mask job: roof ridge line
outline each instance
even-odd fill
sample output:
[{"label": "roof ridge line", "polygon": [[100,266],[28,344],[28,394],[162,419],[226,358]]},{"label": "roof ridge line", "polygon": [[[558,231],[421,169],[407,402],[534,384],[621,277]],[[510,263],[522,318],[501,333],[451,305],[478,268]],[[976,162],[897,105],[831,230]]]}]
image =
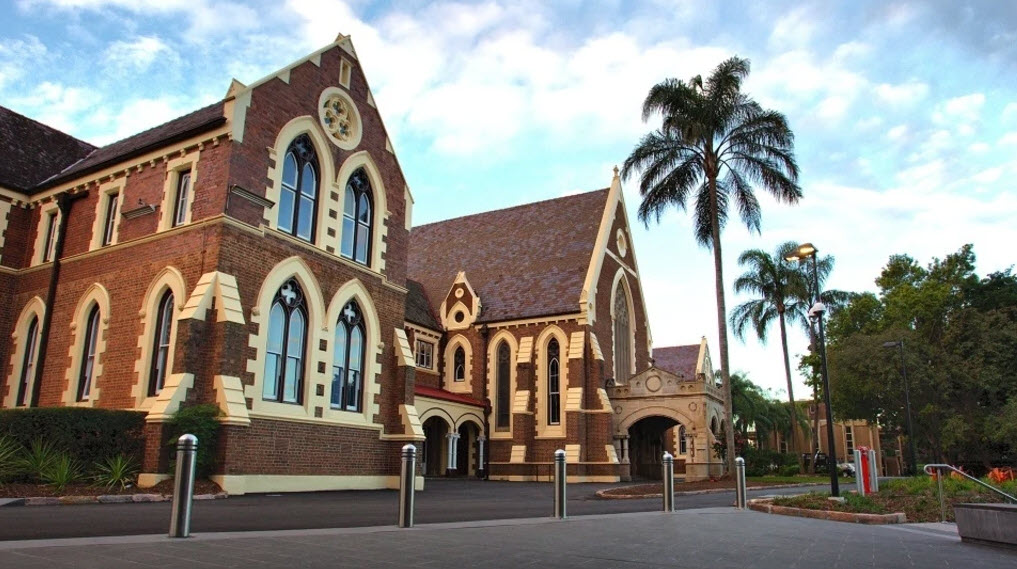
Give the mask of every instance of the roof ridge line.
[{"label": "roof ridge line", "polygon": [[564,196],[519,204],[503,208],[474,213],[432,222],[415,226],[411,228],[411,232],[417,229],[464,219],[474,217],[490,214],[504,212],[538,205],[596,193],[609,191],[610,188],[601,188],[594,190],[589,190]]}]

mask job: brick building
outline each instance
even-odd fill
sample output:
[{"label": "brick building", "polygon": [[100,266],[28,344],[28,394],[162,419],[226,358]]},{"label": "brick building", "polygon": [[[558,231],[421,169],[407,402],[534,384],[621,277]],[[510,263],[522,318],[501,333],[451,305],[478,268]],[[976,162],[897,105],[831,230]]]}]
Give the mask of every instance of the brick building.
[{"label": "brick building", "polygon": [[[231,493],[395,486],[401,445],[421,444],[425,475],[482,474],[501,479],[532,479],[547,474],[553,449],[566,448],[574,479],[616,480],[630,476],[627,448],[632,426],[649,416],[667,418],[647,436],[662,439],[682,426],[707,465],[711,420],[722,422],[712,377],[660,370],[650,364],[651,339],[618,176],[608,189],[410,229],[413,199],[349,37],[341,36],[334,43],[248,86],[234,80],[222,101],[101,149],[0,107],[0,141],[8,158],[0,164],[0,356],[0,399],[4,408],[60,405],[140,410],[146,412],[146,448],[141,485],[168,477],[163,425],[182,404],[216,403],[223,414],[216,480]],[[608,390],[637,383],[647,394],[608,396]],[[668,449],[681,447],[672,433]]]}]

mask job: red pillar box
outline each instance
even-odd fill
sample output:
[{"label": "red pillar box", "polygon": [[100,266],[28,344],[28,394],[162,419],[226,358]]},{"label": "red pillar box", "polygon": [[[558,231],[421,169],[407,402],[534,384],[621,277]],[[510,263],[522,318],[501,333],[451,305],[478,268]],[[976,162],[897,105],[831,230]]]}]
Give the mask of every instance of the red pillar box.
[{"label": "red pillar box", "polygon": [[875,491],[875,484],[872,478],[872,474],[873,470],[870,463],[872,455],[867,447],[859,447],[854,451],[855,463],[855,471],[857,491],[859,495],[868,495]]}]

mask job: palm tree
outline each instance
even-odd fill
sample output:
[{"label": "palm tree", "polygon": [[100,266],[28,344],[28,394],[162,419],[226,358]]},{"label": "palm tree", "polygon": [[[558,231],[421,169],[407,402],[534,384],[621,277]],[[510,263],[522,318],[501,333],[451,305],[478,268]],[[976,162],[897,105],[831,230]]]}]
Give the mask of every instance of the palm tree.
[{"label": "palm tree", "polygon": [[[728,220],[728,206],[737,206],[741,219],[750,230],[760,231],[760,205],[754,193],[754,185],[761,186],[780,201],[794,204],[802,195],[797,183],[798,169],[793,153],[794,137],[783,114],[763,108],[740,90],[750,68],[748,60],[732,57],[719,65],[705,81],[700,75],[687,82],[671,78],[652,87],[643,104],[643,122],[658,114],[662,116],[662,126],[641,139],[624,163],[623,172],[626,179],[637,171],[641,171],[639,218],[647,225],[651,217],[659,221],[661,215],[673,206],[683,210],[694,201],[695,233],[698,243],[713,250],[721,369],[725,392],[725,410],[729,424],[733,418],[727,333],[727,319],[722,266],[721,230]],[[734,428],[725,430],[727,447],[734,448]],[[734,455],[733,451],[727,455],[728,472],[734,472]]]},{"label": "palm tree", "polygon": [[789,403],[791,446],[792,452],[798,453],[796,426],[798,424],[789,357],[786,321],[807,326],[808,288],[805,276],[799,268],[784,259],[798,248],[796,242],[785,242],[778,246],[774,256],[758,248],[744,251],[738,259],[739,265],[748,268],[735,282],[736,293],[753,293],[757,297],[737,306],[731,314],[731,325],[736,335],[744,341],[746,329],[752,327],[760,341],[765,343],[768,329],[776,318],[779,323]]}]

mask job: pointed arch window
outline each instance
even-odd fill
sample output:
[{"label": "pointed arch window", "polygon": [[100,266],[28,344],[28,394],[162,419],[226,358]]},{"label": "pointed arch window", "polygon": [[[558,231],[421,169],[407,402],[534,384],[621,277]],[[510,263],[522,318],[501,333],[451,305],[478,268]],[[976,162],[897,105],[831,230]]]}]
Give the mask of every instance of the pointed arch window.
[{"label": "pointed arch window", "polygon": [[16,402],[16,406],[25,406],[29,397],[31,384],[34,379],[38,338],[38,333],[39,321],[37,316],[33,316],[29,324],[26,341]]},{"label": "pointed arch window", "polygon": [[357,412],[362,409],[363,378],[366,347],[365,342],[366,335],[362,312],[357,302],[351,300],[342,310],[335,328],[331,398],[330,406],[334,409]]},{"label": "pointed arch window", "polygon": [[97,341],[99,330],[100,310],[97,304],[91,308],[86,321],[84,341],[82,348],[82,361],[79,373],[78,389],[76,396],[77,401],[88,401],[90,394],[95,370]]},{"label": "pointed arch window", "polygon": [[561,414],[560,379],[560,348],[557,339],[552,338],[548,345],[547,352],[548,410],[548,424],[555,425],[560,424]]},{"label": "pointed arch window", "polygon": [[453,377],[454,381],[459,382],[465,381],[465,351],[462,346],[458,346],[454,352],[453,361]]},{"label": "pointed arch window", "polygon": [[511,395],[510,380],[510,362],[511,358],[510,349],[506,341],[502,339],[497,348],[496,388],[497,398],[496,429],[503,430],[508,430],[510,427],[510,399]]},{"label": "pointed arch window", "polygon": [[269,313],[266,364],[263,391],[263,398],[267,400],[300,404],[302,400],[304,368],[304,355],[308,326],[308,317],[302,289],[296,279],[289,279],[276,294]]},{"label": "pointed arch window", "polygon": [[623,284],[619,284],[616,290],[614,302],[614,348],[615,380],[620,383],[627,380],[631,374],[632,366],[632,348],[631,325],[627,296]]},{"label": "pointed arch window", "polygon": [[358,263],[369,264],[370,250],[373,228],[373,197],[370,183],[364,169],[360,168],[352,174],[346,186],[343,215],[343,222],[340,252],[342,256],[353,260]]},{"label": "pointed arch window", "polygon": [[154,329],[151,362],[149,376],[148,396],[156,396],[163,388],[168,371],[169,352],[171,348],[170,342],[173,323],[174,299],[172,291],[166,290],[159,302],[156,315],[156,324]]},{"label": "pointed arch window", "polygon": [[684,425],[679,427],[679,447],[678,454],[683,455],[687,454],[687,435],[686,430]]},{"label": "pointed arch window", "polygon": [[313,242],[314,238],[317,203],[319,166],[314,146],[307,134],[302,134],[295,139],[288,148],[283,161],[282,183],[278,207],[279,214],[277,227],[281,230],[305,241]]}]

